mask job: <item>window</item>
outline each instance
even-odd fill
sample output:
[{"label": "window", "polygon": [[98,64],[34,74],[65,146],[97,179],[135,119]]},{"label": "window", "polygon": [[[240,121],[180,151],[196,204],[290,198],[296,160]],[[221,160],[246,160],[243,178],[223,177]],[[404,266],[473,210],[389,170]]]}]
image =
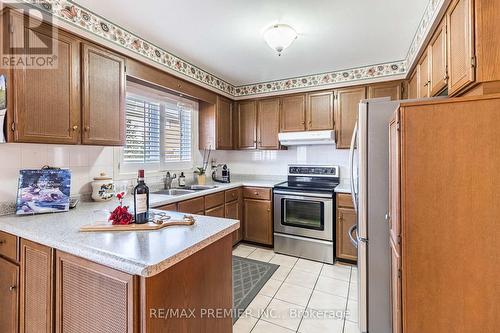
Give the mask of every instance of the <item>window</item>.
[{"label": "window", "polygon": [[121,158],[120,167],[120,173],[136,171],[139,166],[149,170],[154,170],[158,171],[177,166],[182,167],[191,167],[192,155],[192,122],[193,112],[197,107],[196,103],[174,95],[148,88],[132,82],[127,82],[126,111],[126,141]]}]

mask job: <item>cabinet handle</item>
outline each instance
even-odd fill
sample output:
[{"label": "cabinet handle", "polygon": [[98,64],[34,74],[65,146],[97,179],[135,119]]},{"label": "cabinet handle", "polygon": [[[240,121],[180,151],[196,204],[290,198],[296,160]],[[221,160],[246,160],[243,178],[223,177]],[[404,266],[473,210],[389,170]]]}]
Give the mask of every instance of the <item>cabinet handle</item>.
[{"label": "cabinet handle", "polygon": [[255,193],[253,194],[258,196],[260,194],[257,192],[253,192]]},{"label": "cabinet handle", "polygon": [[271,211],[270,207],[268,210],[267,208],[267,212],[270,212]]},{"label": "cabinet handle", "polygon": [[76,131],[78,128],[77,124],[76,126],[75,124],[72,128],[73,131]]},{"label": "cabinet handle", "polygon": [[14,285],[9,287],[9,291],[13,291],[17,289],[17,287],[18,286]]},{"label": "cabinet handle", "polygon": [[90,126],[87,126],[83,129],[87,132],[90,131]]}]

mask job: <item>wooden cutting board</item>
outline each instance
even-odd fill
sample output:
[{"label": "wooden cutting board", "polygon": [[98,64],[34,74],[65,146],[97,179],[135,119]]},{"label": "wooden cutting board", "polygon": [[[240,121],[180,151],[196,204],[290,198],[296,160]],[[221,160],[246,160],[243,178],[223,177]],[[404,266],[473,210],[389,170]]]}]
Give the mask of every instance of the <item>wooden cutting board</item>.
[{"label": "wooden cutting board", "polygon": [[184,225],[189,226],[194,224],[195,222],[194,218],[190,219],[187,219],[175,221],[165,221],[160,224],[150,222],[143,224],[136,224],[134,223],[126,225],[97,224],[91,225],[85,225],[80,227],[80,232],[96,232],[119,231],[147,231],[158,230],[170,226],[180,225]]}]

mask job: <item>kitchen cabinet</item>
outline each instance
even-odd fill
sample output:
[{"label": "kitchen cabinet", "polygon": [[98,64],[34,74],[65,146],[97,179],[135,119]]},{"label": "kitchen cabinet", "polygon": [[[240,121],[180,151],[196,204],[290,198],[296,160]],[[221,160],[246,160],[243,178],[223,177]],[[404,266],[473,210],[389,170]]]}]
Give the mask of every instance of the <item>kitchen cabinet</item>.
[{"label": "kitchen cabinet", "polygon": [[10,260],[14,261],[18,261],[18,239],[16,236],[0,231],[0,256],[2,256]]},{"label": "kitchen cabinet", "polygon": [[206,210],[205,211],[205,215],[208,216],[223,218],[225,217],[225,207],[226,206],[222,205]]},{"label": "kitchen cabinet", "polygon": [[298,95],[285,96],[281,98],[281,107],[280,122],[281,126],[280,128],[280,132],[286,132],[305,131],[306,127],[306,98],[305,94],[300,94]]},{"label": "kitchen cabinet", "polygon": [[270,200],[270,196],[271,190],[266,188],[259,188],[245,187],[243,190],[243,212],[244,226],[243,231],[244,235],[243,239],[247,241],[253,242],[265,245],[273,245],[273,230],[272,207],[272,200]]},{"label": "kitchen cabinet", "polygon": [[190,214],[204,215],[205,206],[204,201],[204,197],[199,197],[192,199],[183,201],[178,203],[177,206],[178,212],[180,212]]},{"label": "kitchen cabinet", "polygon": [[257,129],[257,149],[264,149],[275,150],[280,148],[278,136],[280,125],[280,101],[277,97],[272,99],[267,99],[259,100],[257,107],[258,112],[257,117],[258,122]]},{"label": "kitchen cabinet", "polygon": [[446,45],[446,22],[442,21],[431,40],[428,49],[430,80],[429,91],[430,89],[430,96],[438,96],[447,86],[447,68]]},{"label": "kitchen cabinet", "polygon": [[430,80],[429,73],[428,54],[424,53],[417,67],[417,69],[419,77],[419,88],[418,86],[419,94],[419,98],[425,98],[429,97],[429,90],[430,92],[429,86],[431,82]]},{"label": "kitchen cabinet", "polygon": [[447,57],[449,81],[448,84],[448,93],[451,97],[475,81],[475,66],[474,39],[474,15],[473,0],[454,0],[451,4],[446,15],[447,33]]},{"label": "kitchen cabinet", "polygon": [[415,99],[419,97],[418,84],[418,76],[416,68],[411,75],[408,81],[408,99]]},{"label": "kitchen cabinet", "polygon": [[[498,257],[498,200],[495,195],[500,177],[495,169],[500,163],[500,155],[492,153],[497,150],[500,99],[496,94],[475,97],[455,98],[406,104],[400,108],[390,123],[389,212],[389,229],[390,235],[387,246],[391,246],[392,276],[391,280],[393,319],[397,333],[401,323],[403,333],[480,332],[497,332],[499,308],[498,303],[498,265],[492,265],[492,258]],[[488,172],[471,182],[470,170],[479,165]],[[457,156],[460,156],[460,167],[457,167]],[[465,118],[468,122],[467,126],[463,125]]]},{"label": "kitchen cabinet", "polygon": [[403,83],[400,81],[393,81],[389,82],[373,84],[368,86],[368,98],[390,97],[391,100],[398,100],[403,99],[402,86]]},{"label": "kitchen cabinet", "polygon": [[54,304],[54,289],[53,285],[54,277],[53,251],[51,248],[23,239],[21,240],[20,281],[20,332],[45,332],[49,333],[53,332]]},{"label": "kitchen cabinet", "polygon": [[168,211],[172,211],[176,212],[177,210],[177,203],[173,203],[171,204],[165,205],[157,208],[155,209]]},{"label": "kitchen cabinet", "polygon": [[235,200],[237,201],[230,202],[225,204],[225,215],[224,213],[225,218],[240,220],[240,228],[237,230],[233,232],[233,246],[235,245],[243,239],[243,222],[241,218],[241,204],[240,200]]},{"label": "kitchen cabinet", "polygon": [[218,95],[216,99],[216,103],[212,104],[207,102],[200,101],[199,106],[199,149],[229,150],[233,149],[233,103],[228,99]]},{"label": "kitchen cabinet", "polygon": [[349,149],[354,128],[357,118],[360,100],[365,99],[366,97],[366,89],[364,86],[359,88],[355,88],[339,89],[335,91],[335,119],[336,141],[336,149]]},{"label": "kitchen cabinet", "polygon": [[238,119],[238,127],[239,131],[238,136],[238,149],[257,149],[257,102],[253,100],[250,101],[242,101],[238,103],[237,115]]},{"label": "kitchen cabinet", "polygon": [[307,130],[332,130],[334,127],[333,104],[333,91],[328,91],[324,92],[311,93],[307,94],[307,106],[306,110],[307,126]]},{"label": "kitchen cabinet", "polygon": [[219,206],[224,205],[225,199],[225,193],[221,191],[216,193],[207,195],[204,197],[205,203],[205,210],[213,208]]},{"label": "kitchen cabinet", "polygon": [[112,52],[100,47],[86,43],[82,43],[82,116],[83,128],[82,143],[92,145],[106,145],[110,146],[114,145],[119,146],[125,144],[125,59]]},{"label": "kitchen cabinet", "polygon": [[8,261],[0,257],[0,327],[3,332],[10,332],[17,333],[19,324],[19,314],[18,310],[19,306],[19,267],[15,264]]},{"label": "kitchen cabinet", "polygon": [[[63,31],[59,30],[57,35],[52,33],[52,27],[47,24],[29,26],[24,24],[24,19],[15,17],[12,27],[14,35],[17,31],[21,31],[25,38],[38,39],[47,45],[52,44],[57,53],[57,63],[55,68],[41,70],[27,67],[22,67],[12,71],[11,87],[14,91],[11,111],[13,119],[11,126],[14,142],[69,144],[77,144],[81,142],[80,83],[80,40],[74,36]],[[30,50],[26,49],[25,54],[30,54]]]},{"label": "kitchen cabinet", "polygon": [[87,332],[134,332],[134,319],[136,308],[134,304],[134,299],[137,288],[133,276],[72,255],[57,251],[56,256],[56,291],[55,295],[56,301],[56,319],[55,324],[57,333],[70,332],[80,332],[84,327]]},{"label": "kitchen cabinet", "polygon": [[337,207],[336,212],[337,216],[336,231],[336,258],[338,259],[352,262],[357,260],[357,250],[351,242],[348,232],[352,226],[356,225],[356,214],[349,194],[345,194],[337,193]]}]

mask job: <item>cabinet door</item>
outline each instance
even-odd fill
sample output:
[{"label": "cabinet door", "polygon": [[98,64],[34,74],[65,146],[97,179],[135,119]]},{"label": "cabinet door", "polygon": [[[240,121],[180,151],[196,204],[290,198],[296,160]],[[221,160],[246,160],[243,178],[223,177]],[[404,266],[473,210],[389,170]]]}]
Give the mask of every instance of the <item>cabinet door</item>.
[{"label": "cabinet door", "polygon": [[82,109],[83,131],[82,143],[86,144],[103,145],[123,145],[125,141],[125,60],[121,57],[111,52],[96,46],[88,44],[83,44],[82,49]]},{"label": "cabinet door", "polygon": [[342,259],[351,260],[357,260],[357,250],[351,242],[349,237],[348,232],[351,227],[356,224],[356,214],[354,209],[337,208],[337,217],[336,240],[336,245],[337,257]]},{"label": "cabinet door", "polygon": [[18,324],[19,320],[18,313],[18,303],[19,267],[16,265],[0,257],[0,327],[2,332],[11,332],[15,333],[18,332]]},{"label": "cabinet door", "polygon": [[241,207],[240,202],[239,200],[231,202],[225,204],[225,218],[231,219],[240,220],[240,227],[238,230],[234,231],[232,235],[233,239],[233,245],[237,244],[238,242],[242,240],[243,236],[243,222],[241,219]]},{"label": "cabinet door", "polygon": [[430,82],[430,96],[436,96],[447,87],[447,72],[446,65],[447,61],[446,54],[446,24],[444,20],[438,28],[436,32],[429,44],[429,52],[428,50],[429,58]]},{"label": "cabinet door", "polygon": [[244,199],[244,240],[250,241],[266,245],[272,245],[273,236],[272,231],[271,201],[264,200]]},{"label": "cabinet door", "polygon": [[258,118],[257,135],[257,147],[260,149],[279,149],[279,141],[278,137],[279,129],[279,99],[278,98],[274,99],[266,99],[258,101],[258,113],[257,120]]},{"label": "cabinet door", "polygon": [[368,98],[372,98],[389,97],[393,100],[398,100],[402,99],[402,86],[400,80],[395,82],[391,82],[375,84],[368,87]]},{"label": "cabinet door", "polygon": [[257,123],[257,110],[256,101],[243,101],[238,104],[238,125],[239,131],[238,148],[243,149],[256,149],[257,147],[256,129]]},{"label": "cabinet door", "polygon": [[419,94],[418,89],[418,77],[417,70],[414,70],[414,71],[410,77],[408,83],[408,98],[410,99],[414,99],[418,98]]},{"label": "cabinet door", "polygon": [[306,98],[304,94],[300,95],[294,95],[281,98],[281,108],[280,113],[281,123],[281,127],[280,131],[285,132],[304,131],[306,127],[305,125],[306,103]]},{"label": "cabinet door", "polygon": [[53,252],[51,248],[23,239],[21,241],[21,261],[20,316],[20,332],[41,332],[45,332],[49,333],[53,332],[53,295],[54,291],[53,284],[54,279]]},{"label": "cabinet door", "polygon": [[332,90],[327,92],[323,92],[307,94],[307,130],[330,130],[334,128],[333,109],[333,94]]},{"label": "cabinet door", "polygon": [[87,332],[134,332],[134,313],[136,309],[133,302],[134,294],[134,276],[61,252],[57,251],[56,256],[56,333],[71,333],[82,332],[82,328]]},{"label": "cabinet door", "polygon": [[420,92],[419,98],[424,98],[429,97],[429,88],[430,82],[429,73],[428,54],[426,51],[422,56],[418,65],[419,85],[419,94]]},{"label": "cabinet door", "polygon": [[449,7],[447,15],[447,48],[448,70],[449,79],[448,84],[448,93],[450,96],[455,94],[475,80],[474,47],[474,21],[472,0],[455,0]]},{"label": "cabinet door", "polygon": [[402,333],[402,289],[401,266],[401,258],[392,241],[390,241],[391,251],[391,297],[392,319],[393,333]]},{"label": "cabinet door", "polygon": [[400,171],[400,151],[399,122],[399,111],[396,112],[390,122],[389,129],[389,207],[388,218],[390,238],[397,247],[398,252],[401,240],[400,229]]},{"label": "cabinet door", "polygon": [[[37,27],[31,28],[27,26],[16,25],[13,29],[23,29],[26,40],[39,41],[47,45],[52,44],[57,53],[57,63],[54,69],[32,69],[25,67],[13,70],[14,82],[14,141],[19,142],[74,144],[80,143],[80,68],[79,41],[74,37],[59,30],[57,35],[52,35],[52,28],[44,24]],[[26,49],[26,54],[30,54],[30,49]]]},{"label": "cabinet door", "polygon": [[206,210],[205,211],[205,215],[208,216],[224,218],[225,213],[225,209],[224,205],[220,205],[222,206],[217,206],[217,207]]},{"label": "cabinet door", "polygon": [[366,90],[364,86],[360,88],[352,88],[336,90],[335,94],[335,119],[336,141],[336,145],[337,149],[349,149],[355,124],[357,120],[357,116],[359,108],[359,102],[366,97]]},{"label": "cabinet door", "polygon": [[228,99],[218,96],[216,106],[216,114],[217,124],[216,126],[217,144],[216,148],[222,150],[229,150],[233,148],[233,134],[232,127],[233,129],[232,106],[232,102]]}]

